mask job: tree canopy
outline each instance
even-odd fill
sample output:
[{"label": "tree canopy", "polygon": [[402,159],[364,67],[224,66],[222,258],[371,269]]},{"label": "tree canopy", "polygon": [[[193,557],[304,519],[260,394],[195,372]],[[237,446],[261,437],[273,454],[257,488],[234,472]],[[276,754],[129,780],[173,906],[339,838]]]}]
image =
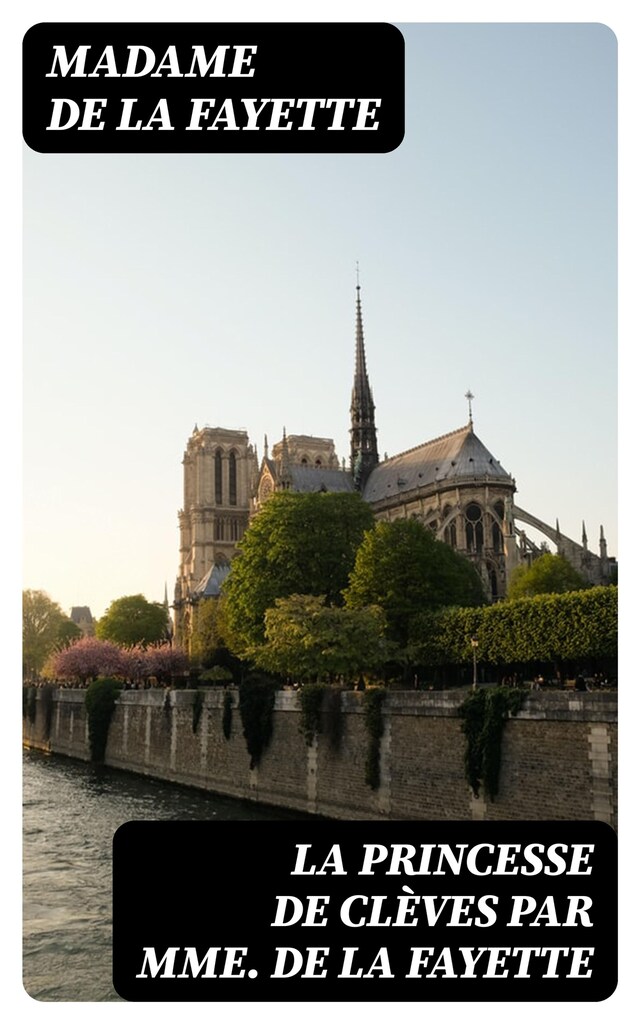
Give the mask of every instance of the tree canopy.
[{"label": "tree canopy", "polygon": [[216,664],[221,653],[227,650],[226,639],[225,610],[225,598],[221,596],[204,598],[194,604],[192,614],[192,627],[190,637],[190,653],[194,660],[206,668]]},{"label": "tree canopy", "polygon": [[50,598],[43,590],[24,590],[23,595],[23,663],[25,676],[32,677],[40,672],[50,654],[55,650],[81,635],[81,631],[62,611],[59,605]]},{"label": "tree canopy", "polygon": [[120,598],[112,602],[105,614],[96,624],[96,636],[102,640],[108,640],[123,646],[157,643],[167,638],[167,616],[166,609],[162,604],[149,602],[143,595],[134,595]]},{"label": "tree canopy", "polygon": [[240,545],[241,554],[233,562],[232,570],[224,585],[229,642],[234,653],[244,656],[264,640],[264,619],[266,610],[275,605],[276,599],[299,593],[323,597],[327,603],[342,603],[342,591],[346,587],[356,554],[365,532],[373,526],[373,513],[359,495],[351,493],[319,493],[305,494],[281,492],[273,495],[250,524]]},{"label": "tree canopy", "polygon": [[257,665],[265,670],[301,680],[328,681],[340,676],[348,680],[355,678],[362,672],[379,668],[387,658],[387,645],[384,639],[384,615],[379,608],[351,609],[326,605],[322,597],[307,595],[293,595],[288,598],[279,598],[265,614],[265,644],[253,655]]},{"label": "tree canopy", "polygon": [[509,665],[526,663],[568,661],[587,658],[614,658],[617,653],[617,586],[591,587],[582,591],[501,602],[484,608],[445,608],[433,613],[426,613],[415,620],[413,637],[418,663],[430,666],[470,664],[474,658],[470,637],[477,638],[476,655],[479,661],[492,665]]},{"label": "tree canopy", "polygon": [[375,605],[382,607],[388,620],[388,637],[402,646],[407,644],[413,618],[423,611],[449,605],[470,606],[483,604],[485,600],[480,577],[470,562],[433,536],[432,532],[415,520],[397,520],[393,522],[378,522],[373,530],[367,533],[358,552],[345,597],[347,607],[354,608]]},{"label": "tree canopy", "polygon": [[581,590],[587,588],[589,584],[581,574],[562,556],[545,553],[533,561],[530,566],[520,566],[515,569],[508,588],[508,599],[517,599],[525,597],[532,597],[542,594],[565,593]]},{"label": "tree canopy", "polygon": [[74,680],[84,683],[102,676],[126,677],[128,666],[127,652],[114,643],[97,637],[86,637],[57,652],[51,660],[49,668],[52,676],[57,679]]}]

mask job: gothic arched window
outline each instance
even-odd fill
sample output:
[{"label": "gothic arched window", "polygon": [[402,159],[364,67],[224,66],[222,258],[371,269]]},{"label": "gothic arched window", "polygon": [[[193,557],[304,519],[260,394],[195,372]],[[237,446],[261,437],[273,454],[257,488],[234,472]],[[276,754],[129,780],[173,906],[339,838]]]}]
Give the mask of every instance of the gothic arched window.
[{"label": "gothic arched window", "polygon": [[480,506],[475,503],[471,503],[466,510],[466,520],[465,527],[467,550],[479,552],[483,549],[484,541],[484,537],[482,521],[482,512]]},{"label": "gothic arched window", "polygon": [[235,506],[237,503],[237,466],[236,455],[234,451],[232,451],[229,456],[229,501],[230,505]]},{"label": "gothic arched window", "polygon": [[215,452],[214,459],[214,484],[215,504],[222,504],[222,453],[220,449]]},{"label": "gothic arched window", "polygon": [[271,479],[266,475],[261,482],[259,486],[259,502],[265,502],[273,490],[273,484]]}]

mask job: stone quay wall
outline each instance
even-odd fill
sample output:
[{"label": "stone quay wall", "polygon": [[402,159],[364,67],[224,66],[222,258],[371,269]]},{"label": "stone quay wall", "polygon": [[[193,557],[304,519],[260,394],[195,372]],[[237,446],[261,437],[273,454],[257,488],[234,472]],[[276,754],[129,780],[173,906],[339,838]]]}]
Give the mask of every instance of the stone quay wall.
[{"label": "stone quay wall", "polygon": [[[227,741],[222,728],[224,691],[202,690],[202,708],[197,730],[193,731],[195,691],[123,690],[116,705],[109,732],[105,761],[109,766],[250,801],[334,818],[349,819],[541,820],[546,819],[602,820],[617,827],[617,704],[616,693],[532,692],[519,713],[507,721],[503,734],[499,793],[493,802],[481,794],[475,799],[464,777],[465,740],[457,710],[464,695],[457,691],[427,692],[390,692],[383,706],[384,732],[380,747],[380,788],[374,791],[365,784],[365,765],[369,743],[360,693],[342,693],[339,741],[328,727],[307,747],[302,733],[300,704],[295,690],[276,693],[272,739],[257,768],[251,770],[238,707],[238,693],[233,691],[232,733]],[[48,710],[39,692],[34,723],[23,719],[25,745],[84,760],[90,760],[87,720],[83,690],[57,689]]]}]

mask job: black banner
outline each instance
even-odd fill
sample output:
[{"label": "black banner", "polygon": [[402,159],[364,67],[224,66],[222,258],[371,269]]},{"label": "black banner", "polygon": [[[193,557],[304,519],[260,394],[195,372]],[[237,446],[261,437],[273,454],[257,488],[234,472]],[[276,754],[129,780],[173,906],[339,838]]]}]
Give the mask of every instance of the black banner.
[{"label": "black banner", "polygon": [[370,153],[391,151],[401,143],[404,132],[404,41],[399,29],[387,24],[117,23],[41,23],[27,31],[23,45],[23,136],[29,147],[40,152],[103,152]]},{"label": "black banner", "polygon": [[117,831],[114,841],[114,986],[127,1000],[168,1001],[470,1001],[603,1000],[616,988],[616,837],[611,827],[599,822],[128,822]]}]

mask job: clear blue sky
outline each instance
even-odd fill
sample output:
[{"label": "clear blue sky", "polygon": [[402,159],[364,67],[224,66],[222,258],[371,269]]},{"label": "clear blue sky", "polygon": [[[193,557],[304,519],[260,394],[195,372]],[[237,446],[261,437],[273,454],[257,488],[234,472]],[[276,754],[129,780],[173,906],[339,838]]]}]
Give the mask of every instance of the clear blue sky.
[{"label": "clear blue sky", "polygon": [[360,260],[365,336],[381,452],[396,453],[466,422],[465,390],[473,389],[476,433],[518,481],[517,503],[579,540],[584,518],[593,551],[601,524],[616,555],[616,40],[604,25],[401,25],[406,40],[407,128],[403,145],[393,154],[369,156],[152,156],[24,155],[24,587],[46,590],[65,609],[85,603],[99,616],[114,597],[140,592],[161,601],[166,580],[171,596],[178,565],[177,511],[182,501],[182,453],[194,423],[247,429],[261,453],[264,433],[272,444],[286,430],[334,437],[340,455],[348,455],[349,401],[353,370],[355,261]]}]

